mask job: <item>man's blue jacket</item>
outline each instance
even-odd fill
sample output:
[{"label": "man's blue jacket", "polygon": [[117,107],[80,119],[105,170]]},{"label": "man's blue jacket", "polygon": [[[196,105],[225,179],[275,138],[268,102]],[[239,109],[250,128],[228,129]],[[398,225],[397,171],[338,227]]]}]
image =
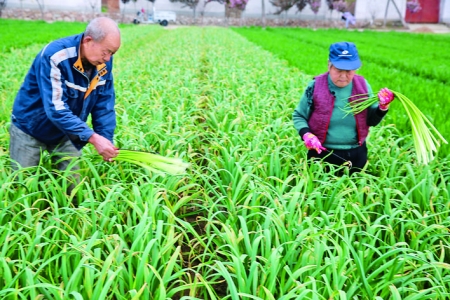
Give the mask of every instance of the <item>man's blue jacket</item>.
[{"label": "man's blue jacket", "polygon": [[[55,145],[68,137],[77,149],[81,149],[95,132],[113,142],[114,131],[116,126],[115,103],[115,95],[112,72],[112,56],[109,62],[95,67],[90,78],[87,77],[80,58],[80,44],[84,34],[80,34],[54,41],[47,45],[36,57],[15,99],[11,118],[14,125],[29,135],[46,144]],[[91,114],[92,129],[86,124],[89,114]]]}]

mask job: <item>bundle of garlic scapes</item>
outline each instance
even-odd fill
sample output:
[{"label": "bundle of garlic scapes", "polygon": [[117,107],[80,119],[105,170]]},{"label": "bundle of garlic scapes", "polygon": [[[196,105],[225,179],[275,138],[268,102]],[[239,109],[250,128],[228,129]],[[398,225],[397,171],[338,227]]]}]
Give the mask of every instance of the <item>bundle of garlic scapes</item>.
[{"label": "bundle of garlic scapes", "polygon": [[[403,106],[410,120],[415,149],[419,163],[428,164],[434,157],[433,152],[437,152],[437,147],[439,147],[441,142],[447,144],[446,140],[420,110],[416,107],[412,101],[402,94],[391,90],[395,97]],[[371,106],[379,101],[378,96],[364,98],[361,100],[350,102],[347,106],[346,111],[356,114]]]},{"label": "bundle of garlic scapes", "polygon": [[153,172],[160,173],[164,172],[173,175],[179,175],[184,173],[189,166],[190,165],[179,158],[175,158],[165,157],[157,154],[146,152],[130,150],[120,149],[118,156],[112,160],[119,161],[123,161],[138,165],[149,170]]}]

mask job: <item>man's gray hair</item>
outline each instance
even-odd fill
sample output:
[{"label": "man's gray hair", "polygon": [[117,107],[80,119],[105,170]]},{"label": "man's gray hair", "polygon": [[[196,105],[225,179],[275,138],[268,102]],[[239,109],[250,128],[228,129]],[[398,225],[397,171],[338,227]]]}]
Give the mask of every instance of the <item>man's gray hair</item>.
[{"label": "man's gray hair", "polygon": [[111,19],[106,17],[98,17],[89,22],[89,23],[86,28],[84,35],[92,37],[94,41],[99,42],[103,40],[106,36],[108,34],[115,31],[120,32],[117,23]]}]

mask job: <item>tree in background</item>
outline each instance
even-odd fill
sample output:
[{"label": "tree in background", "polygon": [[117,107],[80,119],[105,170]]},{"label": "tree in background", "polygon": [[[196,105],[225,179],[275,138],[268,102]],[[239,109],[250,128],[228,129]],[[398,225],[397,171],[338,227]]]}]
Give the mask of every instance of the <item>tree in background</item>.
[{"label": "tree in background", "polygon": [[321,0],[269,0],[271,4],[279,8],[278,9],[275,13],[276,14],[280,14],[283,12],[287,13],[288,10],[295,6],[297,7],[298,12],[301,12],[308,4],[312,10],[316,15],[321,5]]},{"label": "tree in background", "polygon": [[232,17],[237,18],[241,18],[242,13],[245,9],[248,2],[248,0],[228,0],[226,1],[225,2],[225,14],[227,18]]},{"label": "tree in background", "polygon": [[418,0],[411,0],[406,2],[406,7],[411,13],[415,13],[421,10],[422,9],[420,4]]},{"label": "tree in background", "polygon": [[245,9],[248,2],[248,0],[206,0],[205,2],[205,6],[209,3],[213,2],[217,2],[225,5],[225,17],[228,18],[241,18],[242,13]]},{"label": "tree in background", "polygon": [[[271,4],[278,8],[275,14],[279,15],[285,12],[285,18],[287,18],[287,13],[292,7],[296,6],[298,11],[301,12],[305,7],[309,5],[310,9],[316,14],[317,14],[321,6],[322,0],[269,0]],[[330,11],[336,10],[340,12],[350,12],[354,14],[356,0],[325,0],[326,3]]]},{"label": "tree in background", "polygon": [[[295,5],[299,6],[298,7],[299,12],[300,11],[306,6],[305,1],[293,0],[269,0],[269,2],[273,5],[278,8],[276,12],[274,13],[278,15],[284,12],[286,12],[290,9]],[[301,6],[304,4],[304,5],[302,8]]]},{"label": "tree in background", "polygon": [[317,14],[321,5],[321,0],[310,0],[312,1],[308,1],[311,9],[314,13],[315,14]]},{"label": "tree in background", "polygon": [[194,20],[196,17],[196,12],[199,1],[200,0],[171,0],[169,1],[173,3],[178,2],[183,4],[182,8],[183,7],[188,7],[193,10],[193,14]]},{"label": "tree in background", "polygon": [[330,11],[335,10],[342,13],[347,12],[351,12],[353,15],[355,11],[356,1],[357,0],[326,0],[328,7]]}]

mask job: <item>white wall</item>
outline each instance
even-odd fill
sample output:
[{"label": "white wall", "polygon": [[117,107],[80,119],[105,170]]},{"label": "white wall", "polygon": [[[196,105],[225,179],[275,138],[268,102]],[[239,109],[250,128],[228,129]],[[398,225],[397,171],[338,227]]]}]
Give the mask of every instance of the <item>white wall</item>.
[{"label": "white wall", "polygon": [[441,4],[440,11],[441,15],[440,17],[440,21],[444,23],[450,24],[450,0],[441,0]]},{"label": "white wall", "polygon": [[[322,0],[321,6],[317,14],[312,11],[308,4],[300,14],[295,6],[288,11],[287,14],[290,18],[296,18],[309,20],[313,20],[315,19],[320,20],[332,18],[337,19],[341,19],[341,13],[335,11],[331,12],[328,8],[325,0]],[[243,17],[261,17],[262,13],[262,1],[264,1],[265,14],[267,18],[274,17],[284,17],[285,13],[280,16],[274,13],[279,9],[272,5],[269,0],[249,0],[246,9],[243,13]],[[178,13],[187,14],[187,15],[192,14],[192,10],[179,3],[173,3],[168,0],[155,0],[155,8],[158,10],[172,10]],[[204,2],[206,0],[201,0],[197,8],[197,16],[201,11],[205,11],[205,15],[224,16],[225,10],[223,4],[219,4],[215,2],[208,3],[205,7]],[[137,0],[136,3],[127,3],[125,6],[126,12],[133,12],[140,9],[142,7],[151,9],[151,3],[147,0]],[[121,1],[120,4],[121,10],[124,6],[122,2]]]},{"label": "white wall", "polygon": [[[44,5],[44,10],[74,10],[92,12],[91,4],[95,6],[95,11],[98,12],[101,10],[101,0],[39,0],[40,3]],[[326,6],[325,0],[322,0],[322,4],[318,13],[314,14],[308,5],[300,14],[295,6],[288,13],[289,18],[314,19],[323,19],[331,17],[340,18],[340,14],[336,12],[330,15],[330,12]],[[278,10],[267,0],[249,0],[246,9],[243,13],[243,17],[260,17],[262,13],[262,1],[264,1],[266,17],[278,17],[273,14]],[[216,2],[208,3],[205,7],[204,0],[200,0],[197,10],[197,15],[204,11],[205,15],[216,16],[224,16],[225,10],[224,5]],[[168,0],[155,0],[155,6],[157,10],[172,10],[182,14],[188,15],[192,14],[192,10],[179,3],[173,3]],[[134,13],[142,8],[147,9],[152,9],[152,3],[147,0],[138,0],[135,2],[131,1],[125,5],[119,0],[121,10],[124,8],[127,13]],[[7,0],[7,8],[39,9],[37,0]]]},{"label": "white wall", "polygon": [[[359,20],[363,21],[380,20],[384,20],[387,6],[388,0],[358,0],[356,4],[355,17]],[[389,20],[399,20],[405,16],[406,4],[406,0],[395,0],[395,3],[401,14],[399,14],[391,0],[389,4],[386,19]]]},{"label": "white wall", "polygon": [[[266,16],[274,16],[274,14],[278,9],[267,0],[249,0],[246,9],[243,13],[243,17],[260,17],[262,13],[262,1],[265,3],[265,12]],[[224,5],[216,2],[211,2],[206,5],[204,0],[200,0],[200,1],[197,7],[197,16],[204,10],[205,15],[209,15],[224,16],[225,10]],[[171,10],[188,15],[192,13],[192,10],[179,3],[173,3],[168,0],[155,0],[155,8],[158,10]],[[133,12],[143,7],[145,9],[152,9],[152,4],[146,0],[137,0],[136,3],[127,3],[125,6],[121,1],[120,4],[121,10],[124,6],[127,12]],[[299,18],[305,17],[310,19],[315,17],[313,12],[310,9],[308,5],[300,15],[295,7],[291,9],[288,13],[289,16]],[[316,17],[321,19],[325,17],[325,13],[329,10],[325,8],[325,0],[322,0],[323,2],[320,10]]]},{"label": "white wall", "polygon": [[[91,12],[94,10],[96,12],[101,12],[101,0],[38,0],[42,7],[43,6],[45,11],[52,10],[73,10]],[[7,0],[6,5],[7,8],[12,8],[35,9],[39,9],[39,4],[38,6],[37,0]]]},{"label": "white wall", "polygon": [[[44,4],[45,11],[58,9],[67,10],[73,10],[89,12],[95,11],[100,13],[101,7],[101,0],[38,0]],[[372,19],[383,20],[384,18],[386,6],[388,0],[356,0],[355,16],[358,21],[370,22]],[[335,11],[331,12],[327,8],[325,0],[322,0],[322,4],[317,14],[314,14],[308,6],[299,14],[296,7],[289,10],[287,14],[290,18],[297,18],[309,20],[316,19],[320,20],[327,19],[340,19],[341,14]],[[265,11],[266,17],[277,17],[274,14],[277,9],[268,0],[249,0],[247,7],[243,14],[243,17],[260,17],[262,13],[262,1],[265,3]],[[225,11],[224,6],[215,2],[210,3],[204,6],[204,0],[200,0],[197,10],[197,17],[203,10],[206,16],[224,16]],[[180,14],[188,15],[192,15],[192,10],[179,3],[173,3],[168,0],[156,0],[155,5],[156,9],[161,10],[173,10]],[[147,9],[152,9],[152,3],[147,0],[139,0],[135,3],[131,1],[125,5],[119,0],[121,9],[124,8],[127,13],[134,13],[142,8]],[[14,8],[25,8],[40,9],[36,0],[7,0],[7,7]],[[450,23],[450,0],[441,0],[440,15],[441,22]],[[387,20],[400,20],[400,16],[392,3],[390,3],[387,15]],[[395,0],[402,17],[404,17],[406,8],[406,0]]]}]

